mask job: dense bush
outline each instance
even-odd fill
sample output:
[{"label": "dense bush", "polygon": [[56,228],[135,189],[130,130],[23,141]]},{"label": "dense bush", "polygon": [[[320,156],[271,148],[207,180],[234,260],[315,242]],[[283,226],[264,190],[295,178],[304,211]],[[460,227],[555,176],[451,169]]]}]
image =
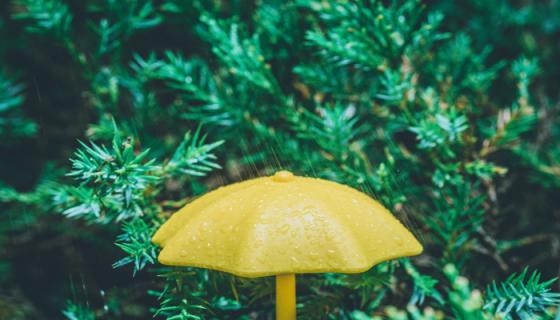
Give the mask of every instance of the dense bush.
[{"label": "dense bush", "polygon": [[422,256],[383,263],[360,275],[325,274],[298,277],[298,316],[303,319],[558,319],[560,254],[560,89],[560,1],[434,1],[318,0],[270,1],[93,0],[8,0],[0,2],[0,319],[150,319],[272,319],[274,306],[273,279],[243,279],[204,269],[163,267],[155,261],[159,249],[149,241],[160,223],[195,196],[224,184],[287,169],[301,175],[325,178],[360,188],[382,202],[415,233],[426,248]]}]

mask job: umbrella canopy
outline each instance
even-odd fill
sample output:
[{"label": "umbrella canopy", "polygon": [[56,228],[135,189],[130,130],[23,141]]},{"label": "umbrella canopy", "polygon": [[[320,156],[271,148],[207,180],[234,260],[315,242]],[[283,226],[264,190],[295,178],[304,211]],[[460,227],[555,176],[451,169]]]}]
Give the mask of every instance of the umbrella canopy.
[{"label": "umbrella canopy", "polygon": [[169,265],[199,267],[223,271],[245,277],[256,277],[285,274],[334,272],[341,273],[356,273],[365,271],[380,262],[400,257],[421,254],[422,247],[412,234],[382,205],[363,193],[344,185],[320,179],[295,176],[286,171],[279,171],[274,176],[258,178],[222,187],[203,196],[188,204],[170,218],[154,235],[153,242],[163,247],[158,259],[162,264]]}]

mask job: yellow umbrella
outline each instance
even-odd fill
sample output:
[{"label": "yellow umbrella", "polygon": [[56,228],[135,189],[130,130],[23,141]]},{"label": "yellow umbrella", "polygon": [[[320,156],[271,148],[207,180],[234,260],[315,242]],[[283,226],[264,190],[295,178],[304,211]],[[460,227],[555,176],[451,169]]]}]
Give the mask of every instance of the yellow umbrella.
[{"label": "yellow umbrella", "polygon": [[417,255],[422,252],[422,247],[412,234],[382,205],[363,193],[344,185],[320,179],[295,176],[287,171],[279,171],[274,176],[258,178],[222,187],[203,196],[188,204],[176,213],[157,231],[152,240],[163,248],[158,258],[159,262],[166,265],[199,267],[224,271],[242,277],[276,276],[276,313],[279,320],[295,319],[295,274],[332,272],[343,273],[357,273],[362,272],[381,262],[400,257]]}]

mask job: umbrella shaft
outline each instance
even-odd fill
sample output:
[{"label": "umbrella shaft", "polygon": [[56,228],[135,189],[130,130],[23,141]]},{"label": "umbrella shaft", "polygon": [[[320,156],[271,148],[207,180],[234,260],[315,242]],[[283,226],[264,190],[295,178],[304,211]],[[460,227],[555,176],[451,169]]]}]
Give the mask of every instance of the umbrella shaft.
[{"label": "umbrella shaft", "polygon": [[286,275],[276,275],[276,320],[296,320],[296,297],[295,274],[288,274]]}]

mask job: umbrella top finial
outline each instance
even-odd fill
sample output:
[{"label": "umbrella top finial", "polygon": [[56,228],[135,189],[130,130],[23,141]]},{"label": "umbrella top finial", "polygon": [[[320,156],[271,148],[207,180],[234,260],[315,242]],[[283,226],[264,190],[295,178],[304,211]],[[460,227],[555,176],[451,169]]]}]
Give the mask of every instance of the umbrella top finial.
[{"label": "umbrella top finial", "polygon": [[278,182],[288,182],[293,180],[294,179],[294,175],[290,172],[285,170],[281,170],[281,171],[276,172],[272,178],[273,181]]}]

